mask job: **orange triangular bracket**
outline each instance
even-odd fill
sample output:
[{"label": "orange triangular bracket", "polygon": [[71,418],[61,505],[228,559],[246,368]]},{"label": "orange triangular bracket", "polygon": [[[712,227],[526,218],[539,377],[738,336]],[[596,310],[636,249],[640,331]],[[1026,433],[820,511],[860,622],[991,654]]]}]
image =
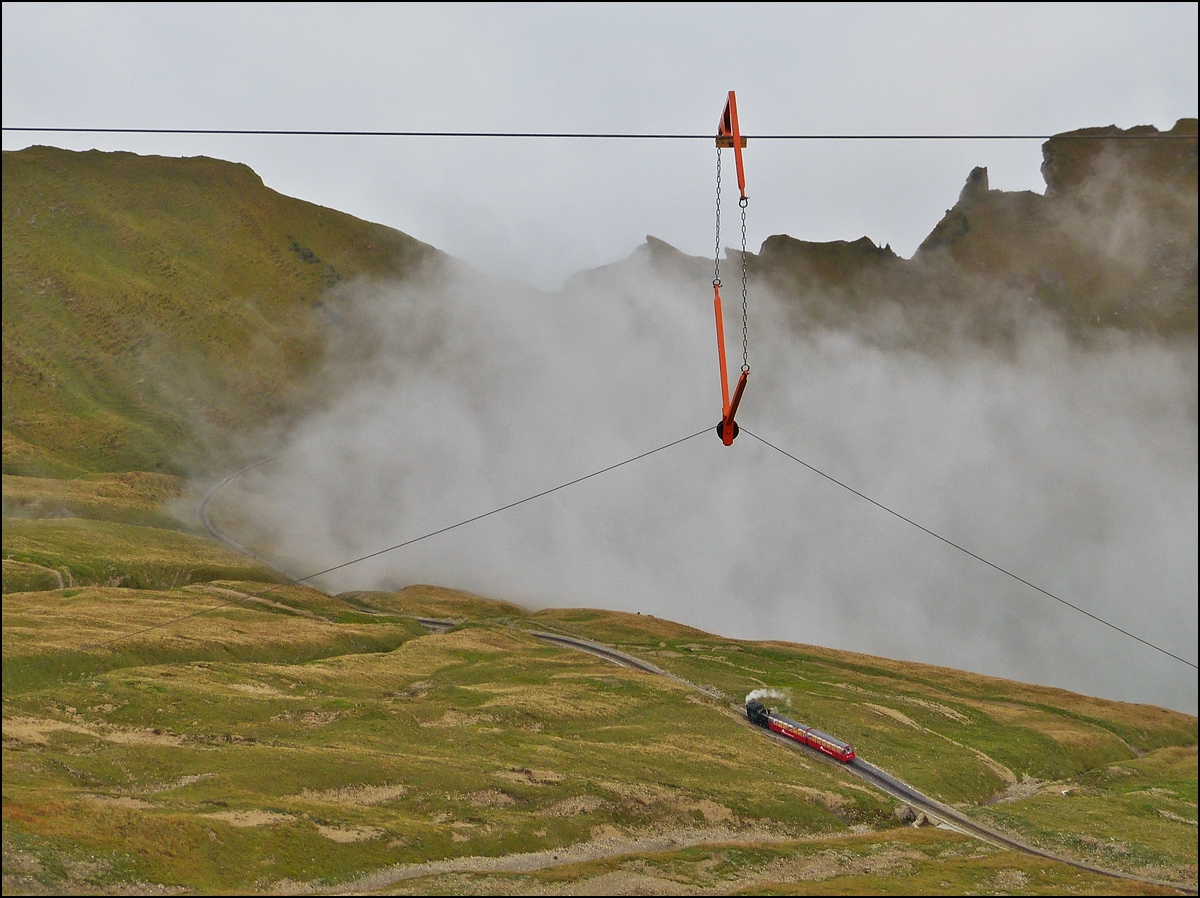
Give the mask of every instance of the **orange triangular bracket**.
[{"label": "orange triangular bracket", "polygon": [[716,144],[717,148],[726,147],[732,147],[735,152],[735,159],[738,182],[741,198],[746,200],[745,180],[742,153],[742,149],[747,146],[747,139],[741,135],[738,121],[735,91],[729,91],[727,102],[720,120],[716,137]]}]

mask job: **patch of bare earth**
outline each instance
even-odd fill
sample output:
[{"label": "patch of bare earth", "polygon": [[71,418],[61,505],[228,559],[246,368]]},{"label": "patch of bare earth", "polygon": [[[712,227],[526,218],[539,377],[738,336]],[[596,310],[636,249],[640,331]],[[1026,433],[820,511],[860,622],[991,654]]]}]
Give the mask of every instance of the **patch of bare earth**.
[{"label": "patch of bare earth", "polygon": [[[464,873],[481,874],[514,874],[529,873],[548,868],[593,861],[615,856],[672,850],[703,844],[719,844],[731,842],[775,842],[789,840],[789,836],[768,832],[758,827],[737,829],[723,826],[672,830],[659,833],[629,835],[607,826],[596,829],[596,837],[586,842],[562,848],[492,857],[477,856],[454,858],[434,862],[398,865],[371,873],[338,888],[338,893],[359,893],[375,891],[403,882],[428,877],[438,877],[440,885],[447,885],[447,876]],[[625,880],[609,880],[604,877],[537,890],[545,894],[644,894],[627,882],[623,887],[600,891]],[[679,893],[681,883],[663,879],[657,881],[670,886],[667,891],[649,894]],[[641,882],[640,887],[651,883]]]},{"label": "patch of bare earth", "polygon": [[370,785],[362,784],[318,791],[309,789],[302,790],[298,797],[304,800],[321,803],[363,805],[367,806],[381,804],[403,796],[408,788],[402,784],[394,784]]},{"label": "patch of bare earth", "polygon": [[518,784],[527,785],[552,785],[561,782],[563,778],[560,774],[546,770],[538,770],[522,767],[516,767],[494,772],[495,777]]},{"label": "patch of bare earth", "polygon": [[594,812],[603,806],[603,800],[593,795],[581,795],[564,799],[551,806],[548,810],[549,816],[560,817],[573,817],[581,814]]},{"label": "patch of bare earth", "polygon": [[363,827],[336,827],[317,825],[318,832],[324,837],[332,841],[344,844],[375,839],[384,835],[384,830],[376,827],[367,826]]},{"label": "patch of bare earth", "polygon": [[83,798],[95,802],[128,809],[140,810],[149,809],[156,807],[153,803],[127,796],[109,796],[89,794],[80,796]]},{"label": "patch of bare earth", "polygon": [[776,859],[753,873],[753,881],[761,883],[786,883],[824,880],[847,875],[885,875],[902,873],[910,869],[913,861],[927,858],[923,853],[901,845],[886,845],[880,850],[868,855],[833,849],[824,851],[805,857]]},{"label": "patch of bare earth", "polygon": [[801,794],[811,801],[822,805],[831,812],[837,812],[854,803],[849,799],[839,794],[815,788],[783,783],[784,787]]},{"label": "patch of bare earth", "polygon": [[245,811],[234,811],[230,810],[210,813],[200,815],[206,818],[220,821],[239,828],[248,828],[269,825],[293,819],[291,815],[287,814],[257,810]]},{"label": "patch of bare earth", "polygon": [[488,714],[468,714],[449,709],[439,718],[432,720],[422,721],[418,724],[422,727],[432,727],[441,729],[465,726],[481,723],[493,722],[495,718]]},{"label": "patch of bare earth", "polygon": [[1052,784],[1050,781],[1039,780],[1026,774],[1019,782],[1010,782],[1004,790],[987,803],[991,804],[1022,800],[1031,797]]},{"label": "patch of bare earth", "polygon": [[48,734],[58,731],[82,734],[98,739],[120,744],[178,746],[183,744],[183,738],[177,735],[154,730],[108,726],[93,726],[74,722],[32,717],[15,717],[4,720],[2,725],[3,739],[8,742],[43,745],[48,743]]}]

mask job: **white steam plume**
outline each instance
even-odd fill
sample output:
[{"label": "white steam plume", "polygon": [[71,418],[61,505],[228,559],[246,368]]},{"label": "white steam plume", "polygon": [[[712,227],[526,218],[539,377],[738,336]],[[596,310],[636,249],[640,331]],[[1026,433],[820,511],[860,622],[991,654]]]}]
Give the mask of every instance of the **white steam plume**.
[{"label": "white steam plume", "polygon": [[759,688],[748,693],[745,699],[745,703],[748,704],[752,701],[767,698],[772,698],[782,701],[789,706],[791,705],[791,697],[789,693],[771,688]]}]

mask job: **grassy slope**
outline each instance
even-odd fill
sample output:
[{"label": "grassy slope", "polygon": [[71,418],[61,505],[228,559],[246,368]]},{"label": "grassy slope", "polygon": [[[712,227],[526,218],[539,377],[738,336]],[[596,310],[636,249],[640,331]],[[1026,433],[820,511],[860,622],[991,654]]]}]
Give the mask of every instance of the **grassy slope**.
[{"label": "grassy slope", "polygon": [[246,166],[206,158],[178,159],[36,147],[3,154],[3,404],[5,473],[29,475],[138,470],[180,473],[210,455],[221,432],[250,428],[290,410],[307,395],[304,377],[322,353],[321,293],[334,283],[364,276],[407,276],[440,253],[402,233],[273,192]]},{"label": "grassy slope", "polygon": [[[824,890],[939,891],[1024,883],[1029,889],[1125,891],[1130,887],[1040,861],[1033,863],[944,832],[918,833],[897,823],[892,800],[871,791],[835,764],[819,762],[770,742],[750,727],[730,702],[761,683],[791,690],[795,715],[855,740],[864,755],[946,800],[971,809],[1006,788],[1001,769],[1054,782],[1027,798],[988,806],[983,812],[1004,826],[1080,857],[1171,879],[1195,878],[1196,720],[1184,715],[922,666],[794,645],[729,641],[658,619],[597,611],[525,612],[515,606],[428,587],[332,598],[307,588],[224,582],[168,591],[95,588],[9,595],[4,606],[4,796],[6,892],[54,883],[81,890],[145,881],[219,892],[318,881],[333,884],[394,865],[594,844],[624,845],[635,857],[588,859],[536,873],[432,875],[407,882],[415,891],[547,887],[581,879],[636,885],[638,875],[684,887],[790,891],[806,881]],[[524,631],[548,627],[615,642],[709,688],[707,695],[576,652],[542,645]],[[238,594],[255,596],[109,646],[95,643],[224,603]],[[410,615],[450,617],[464,622],[446,635],[425,635]]]},{"label": "grassy slope", "polygon": [[273,580],[276,575],[206,541],[169,532],[182,526],[166,507],[185,492],[182,476],[219,468],[236,450],[230,438],[279,422],[319,393],[306,377],[322,357],[326,308],[322,296],[331,286],[358,278],[408,278],[443,256],[400,232],[273,192],[246,166],[201,157],[180,159],[36,147],[3,154],[3,399],[4,591],[102,583],[157,587],[227,576]]},{"label": "grassy slope", "polygon": [[[393,864],[584,845],[629,855],[604,859],[580,849],[539,873],[435,873],[404,882],[413,892],[565,888],[582,880],[595,890],[844,891],[1150,891],[988,848],[951,834],[899,827],[892,803],[838,769],[779,747],[749,728],[733,705],[747,690],[764,684],[792,691],[794,715],[855,741],[866,756],[930,792],[1046,845],[1123,869],[1195,881],[1196,718],[949,671],[793,645],[732,642],[658,619],[591,611],[527,611],[436,588],[336,597],[271,582],[275,575],[176,525],[167,510],[184,492],[180,471],[219,448],[214,435],[288,413],[320,351],[320,290],[357,275],[409,274],[433,252],[403,235],[270,192],[242,165],[39,149],[4,155],[4,891],[109,890],[146,881],[211,892],[352,878]],[[530,639],[522,630],[545,626],[618,644],[708,688],[705,694]],[[445,636],[426,636],[412,614],[463,620]]]}]

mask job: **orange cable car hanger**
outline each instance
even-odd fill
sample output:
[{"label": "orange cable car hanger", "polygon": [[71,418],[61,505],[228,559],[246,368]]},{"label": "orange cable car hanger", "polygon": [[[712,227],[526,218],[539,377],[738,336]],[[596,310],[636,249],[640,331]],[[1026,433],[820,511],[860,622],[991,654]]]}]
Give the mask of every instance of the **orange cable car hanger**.
[{"label": "orange cable car hanger", "polygon": [[[748,354],[746,249],[746,208],[749,202],[746,194],[742,150],[746,145],[746,138],[741,136],[737,113],[735,91],[730,91],[719,125],[716,137],[717,158],[716,179],[716,242],[713,285],[719,367],[722,395],[722,418],[716,429],[724,445],[731,446],[740,429],[734,419],[746,385],[749,373]],[[743,360],[741,374],[731,401],[727,369],[723,314],[720,290],[720,251],[721,151],[723,147],[734,149],[738,185],[740,193],[739,206],[741,210],[742,234],[742,260]]]}]

